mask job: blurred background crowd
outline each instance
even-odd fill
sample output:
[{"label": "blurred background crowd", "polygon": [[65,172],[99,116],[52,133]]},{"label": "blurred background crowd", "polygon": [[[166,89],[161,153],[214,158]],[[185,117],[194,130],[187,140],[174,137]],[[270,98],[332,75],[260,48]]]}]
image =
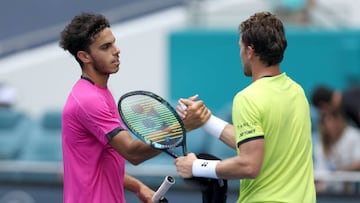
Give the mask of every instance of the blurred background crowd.
[{"label": "blurred background crowd", "polygon": [[[112,77],[110,87],[115,94],[116,99],[129,90],[139,89],[153,91],[175,103],[177,99],[199,93],[215,114],[231,122],[231,102],[234,94],[251,82],[242,73],[238,44],[238,26],[241,21],[258,11],[272,11],[285,23],[288,43],[285,59],[281,66],[282,70],[295,79],[303,86],[311,107],[315,179],[319,202],[355,202],[360,200],[360,119],[360,10],[360,1],[354,0],[151,0],[125,0],[85,1],[55,0],[9,1],[0,2],[2,30],[0,34],[0,203],[17,201],[27,203],[40,202],[62,202],[61,110],[71,86],[80,76],[80,71],[70,56],[58,47],[59,32],[74,15],[84,11],[100,12],[110,19],[121,52],[120,72]],[[145,162],[143,166],[127,166],[128,172],[156,188],[166,174],[177,176],[171,159],[164,155]],[[199,129],[187,135],[189,151],[210,153],[224,159],[235,154]],[[230,181],[229,200],[236,199],[238,181]],[[189,188],[179,180],[174,190],[185,192],[177,194],[178,200]],[[127,201],[132,202],[130,194]]]}]

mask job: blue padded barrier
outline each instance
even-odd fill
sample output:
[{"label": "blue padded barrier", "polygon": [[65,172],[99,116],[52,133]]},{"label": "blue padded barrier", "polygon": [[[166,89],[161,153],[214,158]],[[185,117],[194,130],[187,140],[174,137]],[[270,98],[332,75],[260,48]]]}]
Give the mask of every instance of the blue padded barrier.
[{"label": "blue padded barrier", "polygon": [[24,145],[27,141],[28,132],[32,124],[32,120],[25,114],[14,109],[4,108],[0,108],[0,159],[15,159]]},{"label": "blue padded barrier", "polygon": [[[36,165],[40,167],[43,165],[50,166],[52,171],[44,172],[20,172],[16,174],[16,179],[24,182],[28,182],[51,183],[62,182],[62,173],[59,172],[62,171],[62,156],[61,133],[61,118],[62,116],[61,111],[55,110],[49,110],[44,112],[40,119],[35,121],[33,126],[29,130],[29,137],[28,141],[21,152],[17,160],[20,162],[26,163],[27,162]],[[53,171],[55,166],[56,168],[56,172]]]},{"label": "blue padded barrier", "polygon": [[62,161],[61,135],[61,111],[50,110],[45,112],[38,122],[33,127],[30,132],[29,142],[24,149],[19,159],[23,160],[40,161]]}]

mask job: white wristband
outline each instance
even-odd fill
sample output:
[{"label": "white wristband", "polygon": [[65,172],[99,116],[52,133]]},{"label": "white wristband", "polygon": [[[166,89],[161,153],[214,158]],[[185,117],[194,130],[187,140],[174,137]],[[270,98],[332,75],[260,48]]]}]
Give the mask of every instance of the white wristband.
[{"label": "white wristband", "polygon": [[223,130],[228,123],[228,122],[225,121],[213,115],[211,115],[211,117],[209,119],[202,127],[205,131],[213,136],[218,139],[219,139]]},{"label": "white wristband", "polygon": [[193,163],[192,168],[192,172],[193,176],[197,177],[201,177],[218,179],[216,172],[216,165],[221,161],[217,160],[212,160],[196,159]]}]

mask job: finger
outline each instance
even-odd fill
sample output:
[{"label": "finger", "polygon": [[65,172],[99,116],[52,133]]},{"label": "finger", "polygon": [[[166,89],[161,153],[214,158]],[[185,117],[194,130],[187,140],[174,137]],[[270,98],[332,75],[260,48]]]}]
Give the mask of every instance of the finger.
[{"label": "finger", "polygon": [[194,158],[196,159],[197,158],[195,154],[191,152],[192,153],[188,153],[187,157]]},{"label": "finger", "polygon": [[187,173],[186,172],[186,171],[178,169],[177,168],[177,172],[180,177],[185,178],[191,178],[192,176]]},{"label": "finger", "polygon": [[181,106],[179,104],[176,108],[176,111],[179,116],[183,119],[186,117],[187,112],[183,110]]},{"label": "finger", "polygon": [[179,102],[187,106],[188,107],[194,103],[194,101],[190,99],[180,99]]},{"label": "finger", "polygon": [[187,108],[187,107],[182,101],[181,103],[181,98],[178,102],[177,108],[178,106],[179,110],[181,110],[185,112]]},{"label": "finger", "polygon": [[210,109],[207,108],[203,101],[197,101],[199,102],[195,105],[199,106],[202,105],[199,109],[200,109],[200,112],[203,116],[208,117],[206,116],[211,115],[211,113]]},{"label": "finger", "polygon": [[204,116],[210,115],[211,113],[211,112],[204,104],[204,107],[202,113]]},{"label": "finger", "polygon": [[[203,117],[206,118],[210,118],[211,114],[212,114],[210,110],[206,108],[205,113],[204,111]],[[206,120],[207,120],[208,119],[206,119]]]},{"label": "finger", "polygon": [[187,106],[185,104],[181,103],[180,104],[180,108],[185,111],[187,108]]},{"label": "finger", "polygon": [[198,99],[199,95],[197,94],[193,95],[195,96],[189,97],[190,100],[195,101]]},{"label": "finger", "polygon": [[200,101],[197,101],[192,104],[192,108],[194,109],[198,109],[202,111],[203,111],[204,107],[206,110],[206,108],[203,101],[202,100],[198,100]]},{"label": "finger", "polygon": [[177,166],[178,160],[180,158],[176,158],[174,161],[175,166]]}]

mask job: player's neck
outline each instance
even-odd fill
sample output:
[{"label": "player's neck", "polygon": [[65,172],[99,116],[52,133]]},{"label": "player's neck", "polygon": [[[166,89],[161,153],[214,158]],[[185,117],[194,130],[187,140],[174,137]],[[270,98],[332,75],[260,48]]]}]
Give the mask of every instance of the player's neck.
[{"label": "player's neck", "polygon": [[257,66],[257,68],[253,68],[252,73],[253,82],[254,82],[259,79],[266,77],[270,77],[275,76],[280,74],[280,69],[279,65],[276,65],[268,67],[262,66]]},{"label": "player's neck", "polygon": [[104,88],[107,87],[107,83],[108,81],[109,75],[92,74],[93,73],[84,72],[83,70],[81,77],[88,80],[97,86]]}]

